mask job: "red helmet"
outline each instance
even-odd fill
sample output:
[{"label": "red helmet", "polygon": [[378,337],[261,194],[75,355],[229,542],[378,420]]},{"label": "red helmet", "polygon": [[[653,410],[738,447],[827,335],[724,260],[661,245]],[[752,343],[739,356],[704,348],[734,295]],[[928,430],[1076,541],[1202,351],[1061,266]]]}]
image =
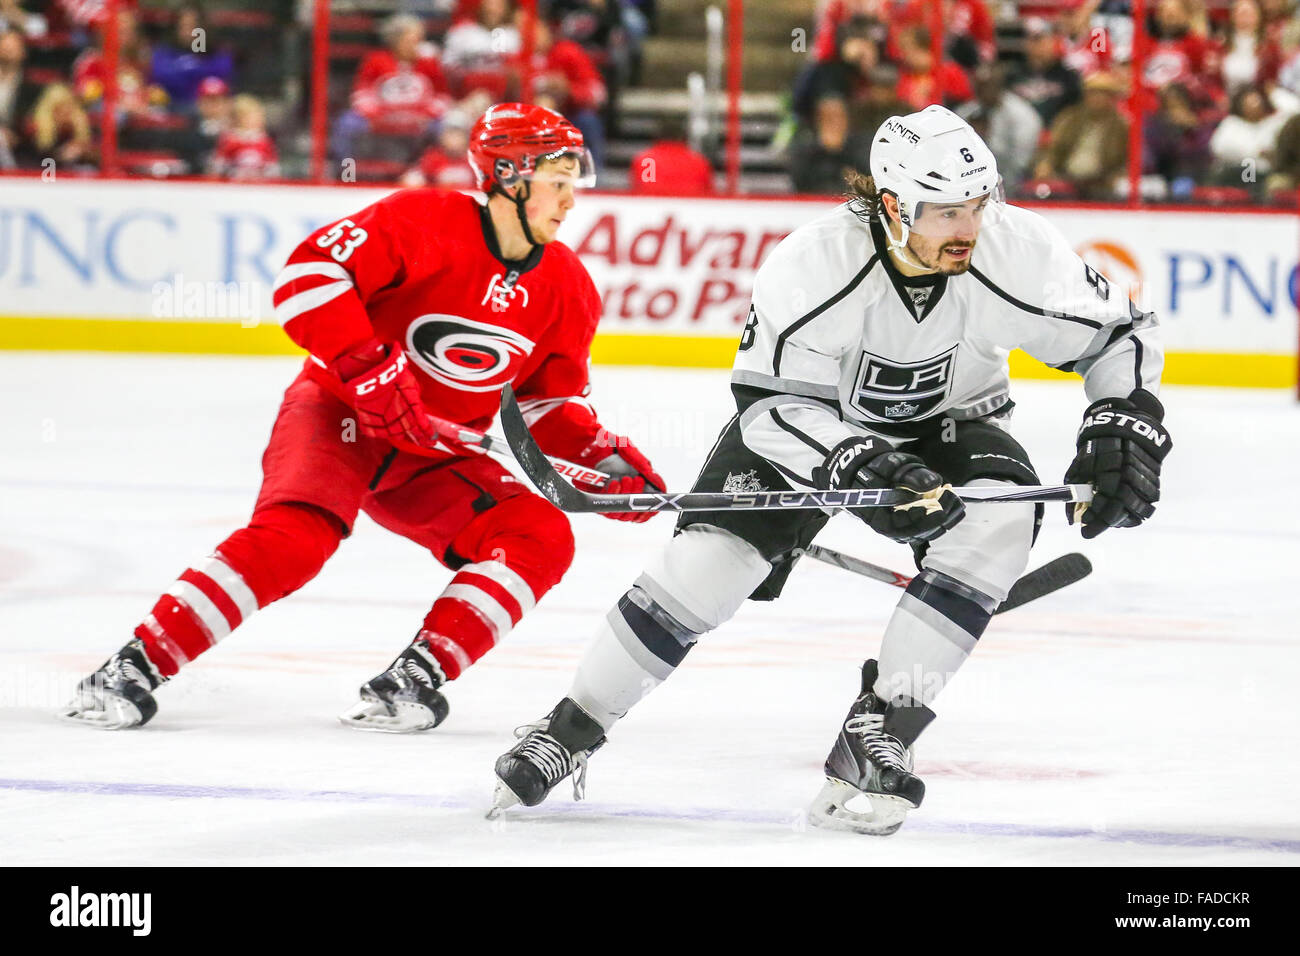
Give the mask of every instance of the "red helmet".
[{"label": "red helmet", "polygon": [[494,104],[474,124],[469,137],[469,161],[481,190],[490,191],[497,186],[507,187],[532,178],[539,161],[571,154],[578,160],[578,170],[574,186],[592,186],[595,181],[594,163],[584,143],[582,133],[559,113],[541,106],[515,102]]}]

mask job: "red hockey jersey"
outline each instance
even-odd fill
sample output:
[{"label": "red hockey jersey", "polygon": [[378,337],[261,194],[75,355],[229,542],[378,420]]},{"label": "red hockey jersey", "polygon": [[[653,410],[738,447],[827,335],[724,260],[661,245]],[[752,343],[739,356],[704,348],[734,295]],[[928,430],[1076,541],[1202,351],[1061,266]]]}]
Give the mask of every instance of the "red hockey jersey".
[{"label": "red hockey jersey", "polygon": [[[559,241],[535,247],[525,260],[502,260],[486,208],[470,195],[427,189],[397,191],[358,213],[315,231],[294,250],[276,281],[273,294],[276,317],[291,338],[311,353],[304,374],[335,390],[339,383],[323,369],[334,359],[371,338],[400,343],[421,386],[425,408],[435,416],[479,429],[487,428],[498,408],[503,385],[513,384],[527,419],[547,452],[574,458],[594,440],[600,428],[584,399],[588,391],[589,348],[602,310],[599,294],[576,253]],[[557,416],[551,413],[573,402],[582,407]]]}]

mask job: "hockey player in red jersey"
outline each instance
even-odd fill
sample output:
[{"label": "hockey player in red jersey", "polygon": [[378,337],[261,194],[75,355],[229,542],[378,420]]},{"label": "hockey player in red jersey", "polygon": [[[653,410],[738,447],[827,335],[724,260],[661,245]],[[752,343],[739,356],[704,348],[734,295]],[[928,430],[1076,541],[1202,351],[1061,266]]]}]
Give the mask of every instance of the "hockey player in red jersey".
[{"label": "hockey player in red jersey", "polygon": [[429,549],[455,576],[418,627],[415,638],[386,671],[361,686],[361,701],[340,719],[360,729],[404,732],[431,729],[447,717],[448,704],[440,689],[495,645],[564,574],[574,555],[574,540],[565,516],[491,458],[439,440],[429,416],[482,430],[492,419],[503,385],[513,383],[539,442],[550,453],[616,476],[604,487],[618,494],[665,486],[648,461],[626,438],[608,434],[587,402],[589,348],[601,311],[599,294],[574,252],[554,238],[574,202],[574,189],[594,183],[591,160],[579,131],[553,110],[507,102],[491,107],[471,130],[470,160],[487,200],[430,190],[403,190],[311,234],[295,249],[277,279],[273,295],[277,319],[310,357],[287,391],[263,458],[264,480],[250,522],[182,574],[136,629],[133,639],[79,686],[63,717],[108,730],[140,726],[156,713],[153,691],[257,610],[299,589],[319,572],[363,510],[379,524]]}]

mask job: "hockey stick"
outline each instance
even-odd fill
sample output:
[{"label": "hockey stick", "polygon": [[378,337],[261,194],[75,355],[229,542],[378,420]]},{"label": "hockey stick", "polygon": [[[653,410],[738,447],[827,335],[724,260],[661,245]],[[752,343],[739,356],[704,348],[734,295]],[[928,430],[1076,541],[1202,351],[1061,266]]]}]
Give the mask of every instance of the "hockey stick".
[{"label": "hockey stick", "polygon": [[[1082,553],[1071,553],[1058,557],[1027,573],[1015,582],[1006,598],[994,613],[999,614],[1056,591],[1082,579],[1092,572],[1092,565]],[[905,589],[913,579],[909,576],[872,564],[864,560],[821,546],[813,544],[803,549],[796,549],[796,554],[803,554],[828,564]]]},{"label": "hockey stick", "polygon": [[[588,494],[575,488],[560,476],[530,434],[511,387],[507,384],[502,393],[500,421],[510,448],[524,473],[543,495],[563,511],[577,513],[797,509],[883,507],[915,504],[927,497],[892,488],[875,489],[857,488],[838,490],[727,493],[721,492],[646,493],[627,495]],[[976,502],[1086,502],[1091,500],[1092,489],[1090,485],[1075,484],[1055,486],[1021,486],[1010,490],[1005,486],[979,486],[951,488],[962,500]]]},{"label": "hockey stick", "polygon": [[[457,423],[442,419],[432,415],[427,415],[428,422],[439,440],[452,443],[470,450],[476,450],[503,457],[512,457],[509,446],[503,439],[471,429]],[[612,476],[604,472],[560,458],[545,456],[548,463],[555,471],[572,481],[580,481],[591,484],[605,484]]]}]

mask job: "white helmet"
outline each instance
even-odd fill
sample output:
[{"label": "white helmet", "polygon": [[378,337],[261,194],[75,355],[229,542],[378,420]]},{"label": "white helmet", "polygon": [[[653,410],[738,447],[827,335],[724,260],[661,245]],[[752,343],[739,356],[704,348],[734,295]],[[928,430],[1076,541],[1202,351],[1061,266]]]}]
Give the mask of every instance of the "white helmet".
[{"label": "white helmet", "polygon": [[[871,147],[870,170],[877,189],[894,195],[898,202],[902,228],[901,238],[895,241],[887,228],[890,244],[900,249],[906,244],[909,230],[915,231],[921,202],[960,203],[982,195],[989,198],[982,217],[985,225],[999,217],[1004,195],[995,157],[973,128],[965,121],[943,106],[932,105],[921,111],[888,118],[877,130]],[[883,225],[889,225],[882,206],[880,213]]]}]

